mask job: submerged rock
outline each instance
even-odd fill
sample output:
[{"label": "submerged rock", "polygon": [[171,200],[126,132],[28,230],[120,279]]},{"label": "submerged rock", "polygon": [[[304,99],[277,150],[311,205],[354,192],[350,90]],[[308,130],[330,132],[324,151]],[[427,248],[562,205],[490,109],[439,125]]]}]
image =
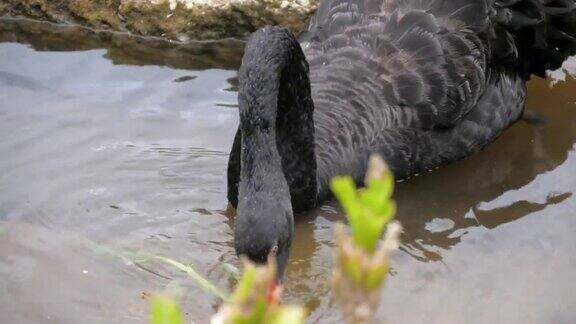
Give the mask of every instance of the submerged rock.
[{"label": "submerged rock", "polygon": [[218,39],[232,37],[244,37],[264,25],[282,25],[296,32],[302,29],[317,6],[319,0],[62,0],[58,1],[48,0],[4,0],[0,5],[0,15],[13,17],[20,16],[58,23],[77,24],[97,29],[125,31],[144,36],[157,36],[180,41]]}]

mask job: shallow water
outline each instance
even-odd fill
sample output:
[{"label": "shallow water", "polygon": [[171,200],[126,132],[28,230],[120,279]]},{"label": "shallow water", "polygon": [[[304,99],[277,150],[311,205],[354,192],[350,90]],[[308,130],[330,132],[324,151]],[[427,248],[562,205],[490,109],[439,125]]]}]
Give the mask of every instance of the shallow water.
[{"label": "shallow water", "polygon": [[[188,46],[143,43],[139,39],[15,21],[0,22],[0,210],[0,323],[141,323],[147,320],[148,294],[178,287],[189,319],[202,324],[216,310],[218,300],[202,292],[181,273],[160,263],[128,261],[87,243],[86,239],[114,250],[136,250],[170,257],[195,266],[199,272],[225,289],[233,283],[221,263],[237,264],[232,245],[231,221],[227,215],[225,172],[228,152],[237,123],[235,70],[241,54],[238,42],[196,44]],[[569,78],[551,88],[549,79],[530,82],[528,108],[541,114],[546,120],[540,127],[519,122],[481,153],[398,185],[395,196],[399,205],[398,219],[406,226],[401,250],[394,255],[392,275],[383,296],[379,319],[393,323],[572,323],[576,321],[576,175],[576,82]],[[291,261],[287,274],[286,300],[305,304],[311,312],[311,322],[338,322],[338,313],[331,300],[328,283],[332,264],[333,224],[343,219],[332,202],[299,218]]]}]

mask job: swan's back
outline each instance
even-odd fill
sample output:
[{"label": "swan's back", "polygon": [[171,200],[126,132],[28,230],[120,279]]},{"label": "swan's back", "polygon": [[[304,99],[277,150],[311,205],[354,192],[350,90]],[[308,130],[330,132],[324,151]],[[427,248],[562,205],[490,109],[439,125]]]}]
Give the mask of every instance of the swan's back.
[{"label": "swan's back", "polygon": [[[560,42],[548,33],[539,34],[541,23],[574,31],[574,0],[562,1],[553,4],[558,12],[563,2],[566,8],[553,18],[563,17],[562,25],[552,20],[526,20],[541,13],[542,0],[493,1],[489,0],[326,0],[321,5],[309,28],[300,38],[310,66],[310,76],[315,107],[316,148],[321,191],[326,189],[327,180],[338,174],[353,174],[359,181],[364,173],[367,156],[372,152],[382,153],[400,177],[429,169],[445,162],[461,158],[485,145],[520,116],[525,98],[524,81],[531,73],[541,74],[545,68],[554,68],[575,51],[574,42],[568,41]],[[546,37],[549,43],[536,50],[534,37],[529,40],[513,34],[514,30]]]}]

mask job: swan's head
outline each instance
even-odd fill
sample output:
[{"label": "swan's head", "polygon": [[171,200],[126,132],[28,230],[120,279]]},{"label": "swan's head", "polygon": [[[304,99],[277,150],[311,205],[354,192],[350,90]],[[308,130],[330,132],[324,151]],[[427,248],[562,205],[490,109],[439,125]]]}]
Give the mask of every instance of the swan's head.
[{"label": "swan's head", "polygon": [[275,259],[277,266],[277,280],[281,281],[288,260],[293,232],[293,216],[288,192],[282,197],[278,191],[268,189],[249,195],[240,195],[246,198],[239,201],[235,223],[235,249],[237,254],[248,258],[258,264],[264,264],[271,258]]}]

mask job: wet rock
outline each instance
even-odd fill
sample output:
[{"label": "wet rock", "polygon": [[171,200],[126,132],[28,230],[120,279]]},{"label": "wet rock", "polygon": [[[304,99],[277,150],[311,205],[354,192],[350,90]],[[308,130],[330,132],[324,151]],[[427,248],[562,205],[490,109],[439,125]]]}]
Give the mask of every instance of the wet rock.
[{"label": "wet rock", "polygon": [[69,24],[77,24],[97,29],[125,31],[144,36],[156,36],[180,41],[218,39],[230,37],[244,37],[263,25],[283,25],[296,32],[302,29],[309,17],[315,10],[319,0],[3,0],[0,6],[0,16],[22,16],[39,20]]}]

